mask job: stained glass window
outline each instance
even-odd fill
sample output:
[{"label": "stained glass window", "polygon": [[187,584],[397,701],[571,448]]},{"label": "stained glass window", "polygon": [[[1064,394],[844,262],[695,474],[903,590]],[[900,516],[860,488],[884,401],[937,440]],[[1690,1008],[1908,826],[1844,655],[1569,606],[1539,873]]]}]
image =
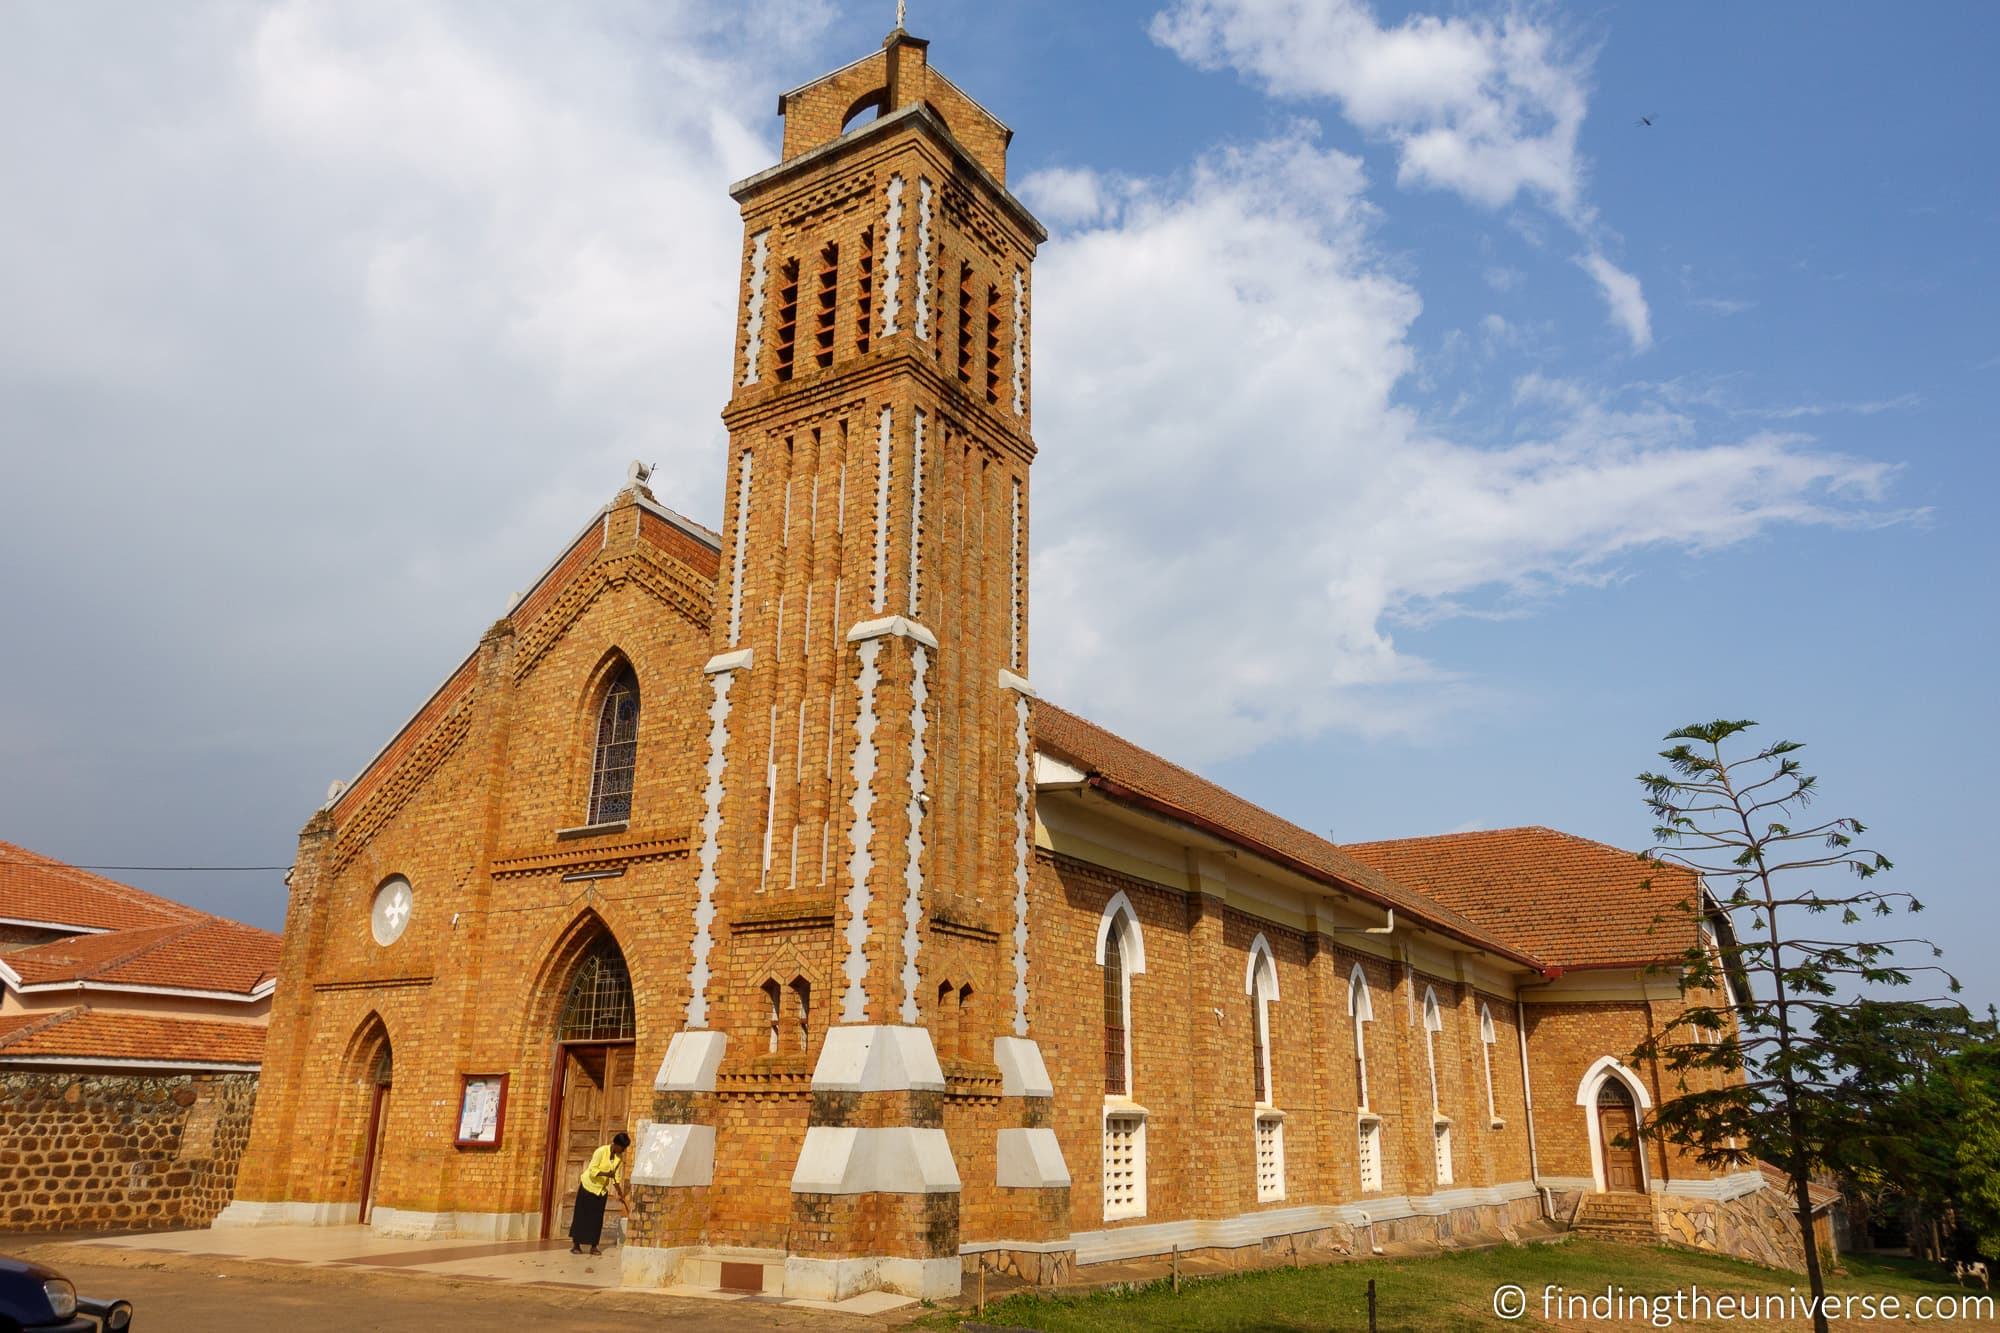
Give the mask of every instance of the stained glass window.
[{"label": "stained glass window", "polygon": [[629,820],[631,813],[639,718],[639,693],[635,676],[629,666],[621,670],[606,691],[599,713],[587,823],[592,825]]},{"label": "stained glass window", "polygon": [[635,1019],[632,987],[626,964],[615,942],[608,937],[600,939],[583,958],[570,985],[558,1025],[559,1041],[599,1041],[628,1040],[635,1037]]}]

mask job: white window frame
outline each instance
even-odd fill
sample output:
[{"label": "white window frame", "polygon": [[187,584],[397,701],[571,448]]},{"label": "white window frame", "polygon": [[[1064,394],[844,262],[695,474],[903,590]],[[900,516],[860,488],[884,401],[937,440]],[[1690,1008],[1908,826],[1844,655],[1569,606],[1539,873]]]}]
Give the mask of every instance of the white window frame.
[{"label": "white window frame", "polygon": [[1126,893],[1121,890],[1113,895],[1104,908],[1096,931],[1095,962],[1101,969],[1105,963],[1108,938],[1114,929],[1118,931],[1121,958],[1120,999],[1125,1036],[1124,1051],[1125,1094],[1123,1098],[1107,1096],[1107,1102],[1133,1100],[1136,1095],[1133,1064],[1134,1035],[1132,1019],[1132,977],[1146,972],[1143,937],[1136,912]]},{"label": "white window frame", "polygon": [[1490,1010],[1486,1002],[1481,1000],[1479,1016],[1479,1028],[1484,1074],[1484,1081],[1490,1126],[1494,1129],[1503,1129],[1506,1121],[1498,1115],[1493,1086],[1492,1054],[1496,1039],[1496,1031]]},{"label": "white window frame", "polygon": [[1369,1084],[1365,1024],[1374,1020],[1371,997],[1364,969],[1357,961],[1350,973],[1348,988],[1348,1011],[1353,1029],[1354,1051],[1357,1073],[1357,1172],[1360,1191],[1364,1193],[1379,1192],[1383,1187],[1384,1174],[1382,1120],[1369,1109]]},{"label": "white window frame", "polygon": [[1450,1185],[1454,1178],[1450,1117],[1445,1114],[1441,1101],[1435,1054],[1435,1037],[1443,1028],[1441,1009],[1433,986],[1426,985],[1423,1001],[1423,1026],[1426,1060],[1430,1086],[1434,1140],[1434,1163],[1436,1182],[1440,1187]]},{"label": "white window frame", "polygon": [[[1147,1110],[1135,1100],[1133,1052],[1136,1044],[1132,1020],[1132,978],[1145,972],[1144,942],[1138,915],[1127,894],[1121,890],[1109,899],[1100,915],[1095,942],[1095,962],[1100,969],[1105,965],[1108,942],[1112,931],[1117,930],[1121,964],[1120,1001],[1125,1037],[1123,1053],[1125,1095],[1104,1095],[1101,1122],[1100,1203],[1105,1222],[1144,1217],[1147,1210]],[[1134,1178],[1132,1197],[1113,1206],[1109,1188],[1113,1120],[1134,1122],[1131,1132]]]},{"label": "white window frame", "polygon": [[[1113,1108],[1108,1098],[1102,1122],[1101,1166],[1102,1215],[1105,1222],[1144,1217],[1147,1210],[1147,1164],[1146,1139],[1147,1117],[1142,1107]],[[1110,1167],[1113,1121],[1130,1122],[1133,1159],[1133,1186],[1130,1199],[1114,1206],[1110,1196]]]},{"label": "white window frame", "polygon": [[[1282,1200],[1286,1194],[1282,1112],[1276,1106],[1269,1007],[1280,995],[1274,953],[1265,935],[1259,932],[1252,941],[1246,962],[1245,991],[1251,1002],[1251,1018],[1258,1041],[1264,1097],[1255,1101],[1253,1117],[1253,1157],[1258,1168],[1255,1173],[1258,1202]],[[1265,1141],[1269,1137],[1275,1162],[1275,1177],[1270,1179],[1262,1169]]]},{"label": "white window frame", "polygon": [[1357,962],[1350,973],[1348,992],[1348,1011],[1352,1024],[1358,1083],[1357,1091],[1358,1103],[1357,1110],[1366,1115],[1370,1106],[1368,1071],[1364,1024],[1373,1020],[1372,1004],[1363,967]]}]

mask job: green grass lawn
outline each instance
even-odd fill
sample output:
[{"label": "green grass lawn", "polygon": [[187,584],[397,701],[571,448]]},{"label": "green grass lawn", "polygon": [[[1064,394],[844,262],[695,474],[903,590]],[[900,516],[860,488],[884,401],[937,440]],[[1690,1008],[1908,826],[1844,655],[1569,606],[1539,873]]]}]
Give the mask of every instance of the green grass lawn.
[{"label": "green grass lawn", "polygon": [[[1644,1320],[1543,1319],[1541,1300],[1545,1286],[1556,1283],[1570,1293],[1599,1294],[1609,1287],[1649,1296],[1696,1288],[1711,1295],[1783,1292],[1805,1280],[1736,1261],[1666,1248],[1638,1248],[1578,1240],[1562,1244],[1504,1248],[1423,1258],[1334,1264],[1297,1270],[1269,1270],[1186,1282],[1178,1295],[1164,1282],[1127,1290],[1045,1296],[1020,1294],[990,1304],[982,1317],[958,1310],[929,1315],[919,1325],[949,1329],[966,1322],[1054,1331],[1124,1329],[1173,1330],[1305,1330],[1366,1328],[1366,1288],[1371,1277],[1377,1285],[1378,1327],[1385,1333],[1438,1333],[1514,1328],[1645,1328]],[[1830,1292],[1896,1294],[1908,1305],[1919,1296],[1973,1295],[1927,1266],[1910,1261],[1848,1257],[1829,1283]],[[1505,1283],[1526,1289],[1526,1317],[1510,1322],[1493,1314],[1494,1292]],[[1810,1327],[1808,1322],[1711,1321],[1691,1319],[1670,1324],[1678,1329]],[[1930,1321],[1940,1328],[2000,1328],[2000,1323],[1962,1316]],[[1925,1326],[1922,1322],[1898,1320],[1835,1327]]]}]

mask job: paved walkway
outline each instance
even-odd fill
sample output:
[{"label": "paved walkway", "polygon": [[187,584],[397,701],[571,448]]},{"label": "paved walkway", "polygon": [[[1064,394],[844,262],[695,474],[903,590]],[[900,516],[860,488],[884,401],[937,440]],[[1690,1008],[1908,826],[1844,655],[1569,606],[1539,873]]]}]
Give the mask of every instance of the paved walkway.
[{"label": "paved walkway", "polygon": [[[381,1236],[365,1225],[339,1226],[263,1226],[146,1233],[68,1241],[73,1253],[100,1249],[135,1255],[170,1255],[187,1260],[217,1260],[269,1265],[385,1271],[580,1292],[618,1289],[620,1270],[618,1247],[606,1246],[603,1256],[571,1255],[566,1239],[490,1242],[462,1239],[416,1240]],[[909,1298],[886,1293],[867,1293],[836,1302],[780,1298],[678,1286],[666,1288],[665,1294],[718,1301],[877,1316],[915,1303]]]}]

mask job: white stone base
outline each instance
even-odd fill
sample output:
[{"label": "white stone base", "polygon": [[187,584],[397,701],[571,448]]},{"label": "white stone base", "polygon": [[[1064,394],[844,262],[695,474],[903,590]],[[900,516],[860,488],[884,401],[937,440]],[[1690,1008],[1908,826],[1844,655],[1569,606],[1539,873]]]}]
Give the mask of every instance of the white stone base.
[{"label": "white stone base", "polygon": [[896,1025],[846,1025],[829,1028],[813,1074],[812,1089],[816,1092],[830,1091],[867,1092],[918,1090],[944,1091],[945,1081],[927,1028]]},{"label": "white stone base", "polygon": [[1002,1076],[1002,1096],[1053,1097],[1053,1085],[1037,1042],[1030,1038],[1000,1037],[995,1039],[994,1058]]},{"label": "white stone base", "polygon": [[998,1131],[996,1146],[996,1185],[1009,1188],[1049,1188],[1070,1186],[1071,1180],[1054,1129],[1046,1127],[1033,1128],[1005,1128]]},{"label": "white stone base", "polygon": [[930,1259],[887,1257],[824,1259],[791,1256],[786,1259],[783,1295],[788,1298],[836,1301],[871,1291],[889,1291],[919,1299],[935,1300],[955,1297],[961,1290],[962,1261],[958,1256]]},{"label": "white stone base", "polygon": [[210,1224],[215,1228],[292,1225],[297,1226],[328,1226],[357,1224],[359,1220],[359,1203],[337,1203],[294,1201],[266,1201],[232,1200]]},{"label": "white stone base", "polygon": [[712,1184],[715,1141],[715,1128],[709,1125],[665,1124],[641,1121],[638,1126],[638,1144],[630,1179],[636,1185],[679,1187],[706,1186]]},{"label": "white stone base", "polygon": [[654,1090],[662,1092],[715,1092],[716,1074],[727,1048],[726,1033],[706,1030],[684,1030],[674,1034],[654,1082]]},{"label": "white stone base", "polygon": [[657,1247],[622,1244],[619,1249],[621,1287],[658,1288],[672,1285],[679,1281],[679,1275],[685,1256],[690,1253],[689,1247]]},{"label": "white stone base", "polygon": [[945,1132],[942,1128],[809,1126],[791,1183],[793,1193],[859,1194],[864,1193],[954,1193],[962,1189]]},{"label": "white stone base", "polygon": [[379,1205],[371,1210],[369,1226],[376,1234],[388,1237],[421,1239],[474,1238],[492,1240],[513,1240],[532,1239],[539,1235],[540,1211],[516,1213],[447,1211],[433,1212],[390,1208]]}]

